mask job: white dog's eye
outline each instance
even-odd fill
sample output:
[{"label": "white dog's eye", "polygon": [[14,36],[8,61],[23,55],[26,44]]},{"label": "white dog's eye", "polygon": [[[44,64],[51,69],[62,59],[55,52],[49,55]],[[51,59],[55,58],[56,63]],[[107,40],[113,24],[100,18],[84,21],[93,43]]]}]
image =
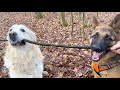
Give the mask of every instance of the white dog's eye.
[{"label": "white dog's eye", "polygon": [[12,31],[12,29],[9,30]]},{"label": "white dog's eye", "polygon": [[25,32],[25,30],[24,29],[20,29],[20,31]]}]

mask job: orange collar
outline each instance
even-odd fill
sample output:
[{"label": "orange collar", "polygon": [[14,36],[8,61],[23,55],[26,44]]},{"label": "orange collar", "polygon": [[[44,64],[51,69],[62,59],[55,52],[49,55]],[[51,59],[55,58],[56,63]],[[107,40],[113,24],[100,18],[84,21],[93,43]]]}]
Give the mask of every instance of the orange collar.
[{"label": "orange collar", "polygon": [[117,61],[110,63],[106,65],[98,65],[98,63],[93,61],[93,68],[98,75],[100,76],[100,72],[103,71],[110,69],[119,65],[120,64],[120,60],[117,60]]},{"label": "orange collar", "polygon": [[103,65],[99,66],[97,62],[93,62],[93,67],[95,71],[99,76],[100,74],[100,72],[103,71],[107,70],[119,65],[120,64],[120,60],[116,61],[116,62],[105,65]]},{"label": "orange collar", "polygon": [[99,76],[101,71],[107,70],[111,67],[106,66],[102,66],[100,67],[97,62],[93,62],[93,67],[95,71]]}]

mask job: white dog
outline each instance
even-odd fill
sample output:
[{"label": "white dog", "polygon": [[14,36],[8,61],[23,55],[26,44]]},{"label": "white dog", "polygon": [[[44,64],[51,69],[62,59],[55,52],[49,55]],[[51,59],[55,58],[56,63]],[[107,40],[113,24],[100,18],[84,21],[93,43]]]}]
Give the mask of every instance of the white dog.
[{"label": "white dog", "polygon": [[8,47],[7,45],[6,50],[4,58],[4,65],[8,68],[9,72],[10,78],[42,78],[43,76],[43,60],[44,58],[41,52],[39,47],[36,45],[25,42],[24,41],[23,39],[27,39],[32,41],[36,41],[36,37],[35,33],[25,26],[20,24],[21,25],[16,24],[12,26],[9,30],[8,35],[7,33]]}]

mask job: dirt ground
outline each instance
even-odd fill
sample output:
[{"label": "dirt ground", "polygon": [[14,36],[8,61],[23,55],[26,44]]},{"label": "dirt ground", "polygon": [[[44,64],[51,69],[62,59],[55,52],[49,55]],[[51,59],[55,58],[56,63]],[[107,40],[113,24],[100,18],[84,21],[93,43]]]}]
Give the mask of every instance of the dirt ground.
[{"label": "dirt ground", "polygon": [[[74,22],[73,37],[71,34],[72,30],[71,21],[71,16],[70,12],[67,12],[65,13],[67,22],[68,22],[68,26],[67,27],[63,27],[61,23],[61,16],[60,12],[45,12],[43,18],[39,20],[35,12],[0,12],[0,39],[6,39],[6,35],[8,31],[9,27],[10,27],[14,24],[24,24],[28,27],[30,28],[37,33],[38,40],[39,42],[56,44],[75,45],[79,45],[88,44],[89,46],[89,42],[91,31],[93,30],[92,21],[92,17],[97,15],[97,13],[95,12],[86,12],[85,15],[85,21],[86,27],[84,28],[85,34],[85,35],[87,38],[84,42],[83,44],[82,41],[81,35],[82,25],[82,15],[80,19],[78,12],[73,12],[74,18]],[[91,73],[91,65],[90,67],[91,60],[90,56],[91,56],[90,50],[63,48],[51,47],[47,47],[43,46],[45,47],[41,47],[41,49],[45,57],[44,64],[45,65],[44,72],[44,78],[88,78],[90,73]],[[3,58],[6,44],[4,43],[6,42],[0,42],[0,77],[3,78],[9,78],[8,71],[4,66],[3,68]],[[109,24],[116,14],[120,13],[120,12],[99,12],[98,15],[98,20],[103,24]]]}]

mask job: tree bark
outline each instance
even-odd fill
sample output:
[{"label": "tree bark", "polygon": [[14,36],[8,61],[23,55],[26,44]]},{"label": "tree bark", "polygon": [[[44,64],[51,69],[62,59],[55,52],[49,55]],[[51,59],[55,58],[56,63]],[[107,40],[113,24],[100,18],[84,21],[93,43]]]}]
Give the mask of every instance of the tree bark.
[{"label": "tree bark", "polygon": [[65,18],[65,13],[63,12],[61,12],[62,23],[65,28],[66,26],[67,28],[68,24]]}]

